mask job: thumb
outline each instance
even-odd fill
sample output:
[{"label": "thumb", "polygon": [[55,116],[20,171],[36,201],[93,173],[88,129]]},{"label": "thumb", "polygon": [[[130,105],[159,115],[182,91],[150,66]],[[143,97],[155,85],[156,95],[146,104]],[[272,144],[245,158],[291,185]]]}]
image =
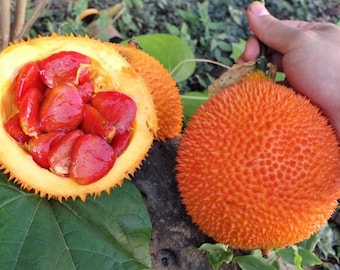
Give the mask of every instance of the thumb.
[{"label": "thumb", "polygon": [[247,10],[247,14],[249,25],[251,29],[254,33],[257,38],[269,47],[283,54],[287,53],[289,50],[289,43],[299,34],[299,30],[296,26],[291,23],[284,21],[279,20],[271,15],[264,5],[257,1],[255,1],[249,6]]}]

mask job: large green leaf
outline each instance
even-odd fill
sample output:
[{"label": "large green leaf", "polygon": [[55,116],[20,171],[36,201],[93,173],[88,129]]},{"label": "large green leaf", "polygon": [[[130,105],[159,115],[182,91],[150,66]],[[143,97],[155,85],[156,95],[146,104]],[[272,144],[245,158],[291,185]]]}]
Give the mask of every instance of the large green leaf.
[{"label": "large green leaf", "polygon": [[151,234],[151,225],[148,213],[140,194],[131,182],[127,181],[120,187],[113,189],[110,196],[104,193],[99,197],[89,197],[85,203],[79,200],[70,200],[60,203],[56,200],[49,200],[43,199],[36,195],[21,190],[13,184],[7,181],[6,176],[0,174],[0,269],[33,269],[37,270],[44,269],[69,269],[147,269],[151,268],[151,260],[149,250]]},{"label": "large green leaf", "polygon": [[173,78],[178,82],[184,81],[190,77],[193,73],[196,67],[195,57],[190,47],[183,40],[178,37],[172,35],[166,34],[149,34],[145,35],[140,35],[135,37],[138,43],[143,50],[150,55],[154,57],[171,73]]}]

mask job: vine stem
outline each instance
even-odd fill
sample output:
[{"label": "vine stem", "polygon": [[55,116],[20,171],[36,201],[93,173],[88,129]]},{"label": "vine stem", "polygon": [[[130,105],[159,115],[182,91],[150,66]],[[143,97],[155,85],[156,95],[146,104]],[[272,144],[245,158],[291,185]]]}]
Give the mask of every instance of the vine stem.
[{"label": "vine stem", "polygon": [[266,72],[267,68],[266,50],[266,45],[262,42],[261,41],[259,42],[260,48],[260,53],[259,57],[256,62],[256,68],[265,72]]},{"label": "vine stem", "polygon": [[204,62],[209,63],[220,66],[226,69],[228,69],[231,67],[226,65],[225,65],[219,62],[207,59],[185,59],[179,63],[171,70],[170,74],[173,75],[180,67],[181,66],[186,63],[191,62]]}]

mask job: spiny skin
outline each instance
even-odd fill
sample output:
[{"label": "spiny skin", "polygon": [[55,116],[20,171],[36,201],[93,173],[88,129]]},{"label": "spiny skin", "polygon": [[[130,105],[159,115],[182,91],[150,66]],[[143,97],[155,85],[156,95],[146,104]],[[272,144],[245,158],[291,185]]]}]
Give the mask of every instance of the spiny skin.
[{"label": "spiny skin", "polygon": [[152,94],[158,119],[159,129],[155,135],[156,139],[163,140],[179,136],[182,129],[183,111],[182,105],[178,89],[175,82],[169,73],[156,59],[132,45],[127,46],[118,44],[112,44],[135,69],[136,71],[145,81]]},{"label": "spiny skin", "polygon": [[259,73],[249,75],[238,84],[224,90],[209,100],[196,113],[189,122],[181,140],[178,152],[177,178],[180,193],[188,213],[203,231],[217,241],[227,244],[234,248],[247,249],[259,248],[267,251],[276,247],[282,247],[302,241],[318,230],[325,224],[337,205],[337,199],[340,195],[340,157],[337,139],[332,127],[328,125],[327,120],[308,99],[281,85],[276,84]]}]

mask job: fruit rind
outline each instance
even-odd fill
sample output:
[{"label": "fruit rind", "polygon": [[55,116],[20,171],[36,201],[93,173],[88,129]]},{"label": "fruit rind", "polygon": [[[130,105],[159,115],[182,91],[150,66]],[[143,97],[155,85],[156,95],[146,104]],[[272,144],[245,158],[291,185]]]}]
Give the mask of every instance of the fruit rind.
[{"label": "fruit rind", "polygon": [[[159,61],[134,45],[112,44],[112,46],[132,65],[133,65],[136,71],[144,80],[152,94],[159,122],[159,128],[155,134],[155,138],[162,141],[173,138],[178,137],[182,131],[183,117],[183,108],[176,81],[172,78],[170,74]],[[144,63],[148,63],[148,68],[145,68]]]},{"label": "fruit rind", "polygon": [[[108,44],[88,37],[62,36],[54,35],[40,38],[23,41],[12,45],[0,53],[0,104],[1,108],[0,117],[0,140],[1,144],[0,153],[1,168],[10,175],[10,179],[20,184],[22,188],[33,191],[43,197],[61,199],[70,197],[74,199],[80,197],[83,201],[88,194],[99,194],[104,190],[109,192],[112,187],[122,184],[124,178],[129,178],[140,165],[153,141],[153,135],[158,129],[157,120],[151,94],[143,80],[122,56]],[[38,166],[34,162],[31,157],[5,130],[4,124],[17,110],[13,101],[13,83],[19,71],[26,63],[41,60],[58,51],[76,51],[91,57],[97,68],[91,72],[95,85],[95,92],[114,90],[122,92],[129,96],[137,103],[137,115],[132,127],[132,137],[129,145],[116,162],[114,168],[105,176],[98,181],[88,185],[81,185],[68,178],[58,176]]]}]

